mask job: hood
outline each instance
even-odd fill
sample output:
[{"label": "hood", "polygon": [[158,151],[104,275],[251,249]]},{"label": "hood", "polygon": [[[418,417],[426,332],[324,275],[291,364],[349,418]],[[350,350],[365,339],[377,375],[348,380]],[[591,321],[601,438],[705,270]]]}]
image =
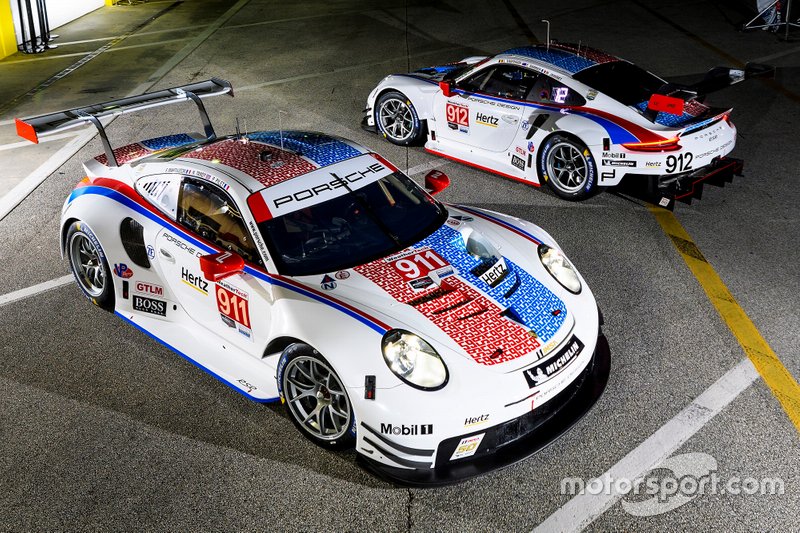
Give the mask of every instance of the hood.
[{"label": "hood", "polygon": [[528,356],[539,358],[553,348],[571,332],[574,321],[565,304],[546,284],[555,284],[538,262],[534,248],[530,261],[515,262],[507,255],[519,255],[495,228],[483,228],[486,222],[451,208],[451,215],[441,227],[428,237],[397,253],[345,271],[302,279],[330,291],[331,295],[380,314],[391,327],[407,329],[431,341],[442,344],[479,364],[489,366],[499,365],[505,373],[530,363]]}]

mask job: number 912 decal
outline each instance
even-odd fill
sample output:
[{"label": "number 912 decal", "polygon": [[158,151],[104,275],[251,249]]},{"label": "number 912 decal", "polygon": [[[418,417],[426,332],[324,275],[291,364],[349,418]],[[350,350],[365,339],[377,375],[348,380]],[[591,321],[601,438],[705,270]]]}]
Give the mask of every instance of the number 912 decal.
[{"label": "number 912 decal", "polygon": [[667,173],[684,172],[692,169],[693,154],[688,152],[684,154],[674,155],[668,156],[666,160],[666,166],[665,168]]}]

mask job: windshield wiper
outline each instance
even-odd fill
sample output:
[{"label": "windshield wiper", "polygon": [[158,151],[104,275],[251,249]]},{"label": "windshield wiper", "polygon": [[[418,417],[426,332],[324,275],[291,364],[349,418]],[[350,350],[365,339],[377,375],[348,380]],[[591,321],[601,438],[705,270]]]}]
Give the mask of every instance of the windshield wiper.
[{"label": "windshield wiper", "polygon": [[398,246],[402,247],[399,237],[395,235],[373,210],[371,205],[364,198],[353,191],[344,179],[338,177],[335,173],[331,172],[330,174],[339,181],[352,197],[359,203],[373,221],[381,230],[388,237]]}]

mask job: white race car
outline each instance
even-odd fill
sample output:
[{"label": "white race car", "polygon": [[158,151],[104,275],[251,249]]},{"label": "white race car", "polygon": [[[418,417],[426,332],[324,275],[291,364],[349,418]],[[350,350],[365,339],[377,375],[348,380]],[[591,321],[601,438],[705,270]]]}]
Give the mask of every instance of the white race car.
[{"label": "white race car", "polygon": [[725,157],[735,147],[736,129],[729,117],[731,109],[715,109],[701,103],[707,93],[754,76],[771,74],[770,66],[750,65],[744,70],[713,68],[702,82],[689,86],[674,85],[624,60],[590,48],[554,43],[512,49],[491,57],[469,57],[457,63],[421,69],[411,73],[391,75],[383,79],[369,95],[362,124],[365,129],[378,132],[393,144],[408,145],[425,140],[426,151],[538,187],[545,180],[557,195],[568,200],[584,200],[600,187],[616,186],[627,176],[635,177],[651,191],[649,198],[671,208],[673,199],[689,201],[700,196],[704,180],[720,185],[742,172],[742,160]]},{"label": "white race car", "polygon": [[[228,82],[214,79],[186,86],[18,121],[18,132],[29,139],[92,121],[98,127],[106,152],[84,164],[87,175],[66,199],[61,216],[61,245],[80,288],[93,303],[114,313],[255,402],[284,401],[289,416],[305,436],[327,448],[355,447],[360,460],[373,471],[398,482],[423,485],[451,482],[510,464],[536,451],[572,426],[600,397],[609,376],[610,357],[594,295],[549,235],[531,223],[482,209],[443,205],[379,155],[353,142],[313,132],[272,131],[216,138],[200,98],[231,92]],[[198,103],[206,134],[178,134],[111,149],[100,118],[189,99]],[[449,184],[446,176],[434,171],[426,177],[426,187],[434,194]]]}]

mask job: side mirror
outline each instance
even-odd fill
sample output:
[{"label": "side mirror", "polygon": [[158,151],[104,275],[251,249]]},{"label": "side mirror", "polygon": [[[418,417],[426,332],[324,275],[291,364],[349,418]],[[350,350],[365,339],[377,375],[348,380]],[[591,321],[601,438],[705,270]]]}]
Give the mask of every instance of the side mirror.
[{"label": "side mirror", "polygon": [[453,86],[452,81],[440,81],[439,86],[442,91],[444,96],[449,98],[455,94]]},{"label": "side mirror", "polygon": [[447,188],[450,184],[450,180],[448,176],[442,172],[437,170],[431,170],[425,177],[425,187],[431,195],[435,195]]},{"label": "side mirror", "polygon": [[232,252],[225,252],[200,256],[200,267],[204,277],[209,281],[215,282],[240,272],[244,271],[244,261],[242,257]]}]

